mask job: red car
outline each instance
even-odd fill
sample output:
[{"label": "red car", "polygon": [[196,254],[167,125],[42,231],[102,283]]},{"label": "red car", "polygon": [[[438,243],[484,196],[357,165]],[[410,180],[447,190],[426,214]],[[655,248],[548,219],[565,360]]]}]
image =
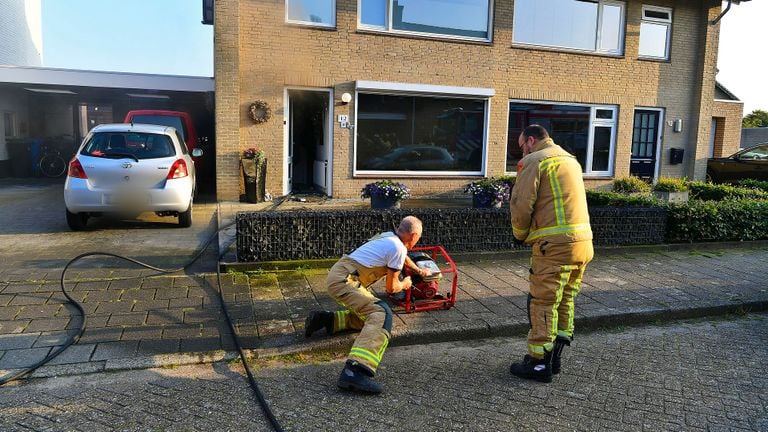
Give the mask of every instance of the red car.
[{"label": "red car", "polygon": [[[160,125],[173,127],[180,133],[182,138],[190,152],[198,146],[198,135],[191,117],[188,113],[178,111],[156,110],[134,110],[127,113],[123,122],[126,123]],[[193,158],[196,168],[200,167],[200,157]]]}]

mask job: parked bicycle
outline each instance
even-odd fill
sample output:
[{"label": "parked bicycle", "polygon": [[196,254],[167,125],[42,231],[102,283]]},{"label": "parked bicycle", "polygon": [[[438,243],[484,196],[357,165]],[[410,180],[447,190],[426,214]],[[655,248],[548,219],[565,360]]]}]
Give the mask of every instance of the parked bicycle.
[{"label": "parked bicycle", "polygon": [[67,171],[67,162],[61,155],[60,151],[51,144],[42,144],[41,149],[40,158],[38,164],[41,173],[45,176],[51,178],[61,177]]}]

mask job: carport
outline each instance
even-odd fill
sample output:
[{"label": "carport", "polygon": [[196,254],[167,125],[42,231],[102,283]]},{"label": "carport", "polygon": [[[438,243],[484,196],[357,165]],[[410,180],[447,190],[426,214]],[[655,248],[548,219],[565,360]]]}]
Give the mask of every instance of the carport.
[{"label": "carport", "polygon": [[82,139],[97,124],[121,122],[128,111],[142,109],[158,109],[187,112],[192,116],[199,136],[200,146],[204,151],[204,168],[199,172],[198,184],[202,193],[215,193],[214,78],[40,68],[29,67],[0,66],[0,177],[14,177],[29,178],[42,176],[36,164],[45,149],[56,149],[65,160],[69,159]]}]

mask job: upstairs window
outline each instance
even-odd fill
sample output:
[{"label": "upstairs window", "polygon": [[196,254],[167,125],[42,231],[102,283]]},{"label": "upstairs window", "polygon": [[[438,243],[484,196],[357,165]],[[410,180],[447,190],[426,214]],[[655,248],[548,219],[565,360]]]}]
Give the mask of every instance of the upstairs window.
[{"label": "upstairs window", "polygon": [[452,38],[485,41],[491,41],[491,0],[358,0],[359,22],[359,28],[363,29],[405,34],[436,36]]},{"label": "upstairs window", "polygon": [[286,0],[286,22],[294,24],[298,24],[323,27],[336,27],[336,4],[335,0]]},{"label": "upstairs window", "polygon": [[639,57],[644,58],[667,60],[669,59],[669,52],[672,21],[672,10],[667,8],[644,5],[642,11],[642,18],[640,32]]},{"label": "upstairs window", "polygon": [[625,3],[620,1],[586,0],[514,0],[513,40],[516,44],[568,49],[617,55],[623,54],[624,27],[624,11]]}]

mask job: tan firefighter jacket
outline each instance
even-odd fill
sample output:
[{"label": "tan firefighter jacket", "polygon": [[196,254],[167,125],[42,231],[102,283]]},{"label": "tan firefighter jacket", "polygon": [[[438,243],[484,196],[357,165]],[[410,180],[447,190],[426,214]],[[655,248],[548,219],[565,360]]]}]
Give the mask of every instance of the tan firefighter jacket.
[{"label": "tan firefighter jacket", "polygon": [[535,143],[531,153],[522,159],[518,165],[517,177],[510,198],[511,219],[514,237],[529,244],[544,240],[552,243],[566,243],[592,239],[581,167],[576,158],[554,143],[552,139],[548,138]]}]

